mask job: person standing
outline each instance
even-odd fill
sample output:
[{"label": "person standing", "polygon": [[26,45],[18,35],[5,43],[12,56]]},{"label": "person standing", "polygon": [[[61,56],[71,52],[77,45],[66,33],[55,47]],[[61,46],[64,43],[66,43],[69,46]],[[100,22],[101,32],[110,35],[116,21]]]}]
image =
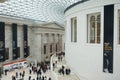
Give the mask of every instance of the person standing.
[{"label": "person standing", "polygon": [[7,75],[7,71],[9,70],[5,70],[5,75]]},{"label": "person standing", "polygon": [[55,63],[53,63],[53,72],[55,68]]},{"label": "person standing", "polygon": [[18,72],[16,72],[16,78],[18,78]]},{"label": "person standing", "polygon": [[39,77],[37,75],[36,80],[39,80]]},{"label": "person standing", "polygon": [[42,80],[40,75],[39,80]]},{"label": "person standing", "polygon": [[70,75],[71,71],[70,67],[68,70],[68,74]]},{"label": "person standing", "polygon": [[30,68],[29,73],[30,75],[32,71],[32,70]]},{"label": "person standing", "polygon": [[25,71],[23,71],[23,75],[25,75]]},{"label": "person standing", "polygon": [[20,71],[19,76],[20,74],[20,79],[22,77],[22,73]]},{"label": "person standing", "polygon": [[31,80],[31,76],[30,75],[28,80]]},{"label": "person standing", "polygon": [[51,78],[47,79],[50,80],[51,80]]}]

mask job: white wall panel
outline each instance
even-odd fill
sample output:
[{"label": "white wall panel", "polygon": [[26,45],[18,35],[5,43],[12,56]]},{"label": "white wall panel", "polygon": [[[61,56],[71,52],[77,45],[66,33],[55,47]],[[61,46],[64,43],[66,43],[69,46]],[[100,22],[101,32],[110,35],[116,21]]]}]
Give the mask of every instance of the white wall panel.
[{"label": "white wall panel", "polygon": [[[66,15],[67,24],[66,31],[66,45],[65,49],[66,57],[68,64],[78,73],[79,77],[83,77],[87,80],[119,80],[120,78],[118,75],[120,74],[120,55],[120,45],[119,45],[116,43],[118,27],[117,29],[117,12],[116,14],[117,10],[116,9],[119,8],[120,4],[115,4],[115,16],[114,16],[115,18],[114,23],[115,21],[114,28],[114,55],[113,70],[113,74],[108,73],[104,73],[103,70],[103,33],[104,15],[104,8],[103,4],[119,3],[120,3],[120,1],[116,0],[115,1],[111,0],[110,1],[108,0],[103,3],[104,1],[105,0],[99,1],[98,0],[94,1],[90,0],[92,1],[88,2],[87,2],[76,6],[68,10],[65,15]],[[99,44],[93,44],[87,43],[87,14],[94,13],[96,12],[100,12],[101,16],[101,43]],[[76,17],[77,15],[77,30],[77,43],[71,43],[71,37],[70,20],[72,17]]]}]

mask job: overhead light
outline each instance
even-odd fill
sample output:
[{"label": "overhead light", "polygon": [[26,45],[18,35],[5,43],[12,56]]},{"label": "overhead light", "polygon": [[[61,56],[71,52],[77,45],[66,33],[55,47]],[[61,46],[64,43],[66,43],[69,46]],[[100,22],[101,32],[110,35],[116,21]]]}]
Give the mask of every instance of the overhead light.
[{"label": "overhead light", "polygon": [[8,0],[0,0],[0,3],[3,3]]}]

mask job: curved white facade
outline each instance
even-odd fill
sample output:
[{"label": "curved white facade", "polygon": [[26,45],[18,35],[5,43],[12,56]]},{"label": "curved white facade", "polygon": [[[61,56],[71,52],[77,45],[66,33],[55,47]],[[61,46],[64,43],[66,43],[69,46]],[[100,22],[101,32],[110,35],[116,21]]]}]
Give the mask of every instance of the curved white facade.
[{"label": "curved white facade", "polygon": [[[77,72],[80,78],[84,78],[86,80],[120,80],[120,46],[118,38],[119,34],[119,23],[118,12],[120,9],[120,1],[118,0],[91,0],[86,2],[78,4],[79,5],[74,6],[66,11],[65,13],[66,19],[66,42],[65,47],[66,57],[67,61],[72,68]],[[104,24],[105,20],[104,11],[104,7],[109,5],[113,5],[114,7],[113,11],[114,15],[113,20],[114,23],[113,24],[114,31],[113,36],[113,73],[111,73],[103,72],[103,55],[104,31]],[[98,43],[91,43],[87,42],[88,28],[87,29],[88,23],[88,18],[89,14],[93,14],[91,13],[100,13],[100,19],[101,17],[100,24],[100,42]],[[72,18],[75,17],[77,18],[77,40],[76,42],[72,42],[71,39],[71,18]],[[108,29],[109,31],[109,28]]]}]

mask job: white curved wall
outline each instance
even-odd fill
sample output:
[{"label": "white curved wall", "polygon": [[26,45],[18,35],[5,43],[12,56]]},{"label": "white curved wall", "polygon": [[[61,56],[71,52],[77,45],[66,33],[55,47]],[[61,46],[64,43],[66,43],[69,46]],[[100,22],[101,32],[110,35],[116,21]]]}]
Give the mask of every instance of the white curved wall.
[{"label": "white curved wall", "polygon": [[[117,42],[118,32],[118,9],[120,9],[120,1],[118,0],[90,0],[90,1],[77,5],[68,10],[65,14],[66,18],[67,25],[66,28],[66,44],[65,48],[66,56],[67,61],[70,65],[78,74],[78,75],[83,77],[87,80],[120,80],[120,46]],[[103,35],[104,25],[104,5],[114,4],[114,41],[113,66],[113,74],[109,73],[104,73],[103,70],[103,41],[104,33]],[[91,44],[87,43],[87,14],[94,13],[96,12],[100,12],[101,14],[101,43],[99,44]],[[75,43],[71,42],[71,21],[70,21],[72,17],[77,17],[77,42]]]}]

